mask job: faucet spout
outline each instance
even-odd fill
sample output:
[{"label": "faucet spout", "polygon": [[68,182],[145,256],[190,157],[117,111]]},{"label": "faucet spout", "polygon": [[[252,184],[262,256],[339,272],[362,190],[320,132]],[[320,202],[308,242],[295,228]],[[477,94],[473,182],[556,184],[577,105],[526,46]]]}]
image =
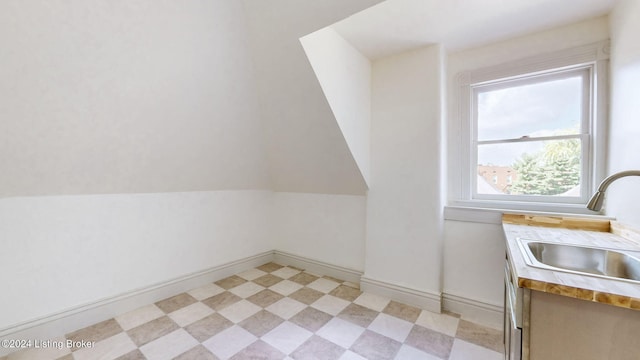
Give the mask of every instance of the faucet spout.
[{"label": "faucet spout", "polygon": [[604,200],[606,191],[610,184],[620,178],[628,176],[640,176],[640,170],[629,170],[616,173],[608,177],[601,182],[595,194],[592,196],[587,205],[587,209],[594,211],[600,211],[602,207]]}]

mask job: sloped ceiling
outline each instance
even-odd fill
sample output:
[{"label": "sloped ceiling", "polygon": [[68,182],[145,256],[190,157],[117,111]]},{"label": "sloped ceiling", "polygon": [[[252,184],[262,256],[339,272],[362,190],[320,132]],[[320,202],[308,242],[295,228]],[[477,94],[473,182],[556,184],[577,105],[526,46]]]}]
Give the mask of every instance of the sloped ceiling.
[{"label": "sloped ceiling", "polygon": [[600,16],[610,12],[617,0],[469,0],[388,0],[339,22],[332,26],[339,34],[366,56],[373,60],[404,51],[437,43],[443,44],[449,52],[475,47]]},{"label": "sloped ceiling", "polygon": [[380,0],[268,0],[245,0],[244,4],[251,36],[258,90],[260,95],[261,111],[265,125],[271,180],[275,191],[345,194],[365,194],[367,185],[348,147],[299,40],[303,36],[330,25],[348,16],[380,2]]}]

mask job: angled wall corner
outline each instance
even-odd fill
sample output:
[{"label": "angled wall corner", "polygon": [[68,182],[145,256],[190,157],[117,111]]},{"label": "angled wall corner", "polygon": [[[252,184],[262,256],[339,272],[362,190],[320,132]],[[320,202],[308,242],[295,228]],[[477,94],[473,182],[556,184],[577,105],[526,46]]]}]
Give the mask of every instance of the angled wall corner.
[{"label": "angled wall corner", "polygon": [[370,61],[334,30],[330,27],[327,27],[300,38],[301,43],[339,127],[365,181],[369,182],[370,164],[371,91],[371,66]]},{"label": "angled wall corner", "polygon": [[249,29],[258,89],[267,145],[267,153],[273,190],[279,192],[314,193],[356,195],[364,195],[368,188],[364,175],[347,142],[309,62],[299,39],[379,2],[381,0],[360,0],[348,1],[329,0],[321,2],[301,1],[243,1]]}]

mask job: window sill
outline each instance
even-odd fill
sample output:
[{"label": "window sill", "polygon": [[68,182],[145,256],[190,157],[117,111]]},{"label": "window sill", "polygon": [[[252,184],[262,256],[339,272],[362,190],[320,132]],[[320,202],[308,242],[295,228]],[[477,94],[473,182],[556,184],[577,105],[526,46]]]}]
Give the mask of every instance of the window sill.
[{"label": "window sill", "polygon": [[590,211],[582,205],[548,204],[504,204],[503,202],[455,201],[444,207],[444,220],[496,224],[502,224],[502,214],[509,213],[528,214],[546,216],[580,217],[587,218],[608,219],[613,220],[614,218]]}]

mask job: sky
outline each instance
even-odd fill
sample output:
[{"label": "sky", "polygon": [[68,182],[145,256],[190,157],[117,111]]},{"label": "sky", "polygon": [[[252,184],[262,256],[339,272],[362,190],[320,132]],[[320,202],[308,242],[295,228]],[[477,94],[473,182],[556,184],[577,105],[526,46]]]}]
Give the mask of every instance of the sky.
[{"label": "sky", "polygon": [[[510,87],[503,89],[497,89],[489,87],[479,89],[477,100],[478,122],[477,132],[479,141],[519,138],[523,136],[533,137],[554,135],[560,132],[564,134],[568,132],[576,134],[580,132],[580,122],[582,107],[582,76],[576,75],[572,77],[532,84]],[[542,141],[518,143],[479,145],[478,150],[478,163],[508,166],[512,164],[525,152],[532,153],[539,150],[544,146]]]}]

